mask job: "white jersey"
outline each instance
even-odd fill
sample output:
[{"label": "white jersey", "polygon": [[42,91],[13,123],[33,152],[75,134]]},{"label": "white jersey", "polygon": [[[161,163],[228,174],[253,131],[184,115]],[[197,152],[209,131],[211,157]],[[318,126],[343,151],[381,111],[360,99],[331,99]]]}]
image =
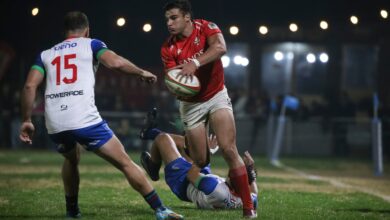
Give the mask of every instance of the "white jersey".
[{"label": "white jersey", "polygon": [[98,63],[97,59],[107,48],[105,44],[98,40],[87,38],[70,38],[41,53],[32,68],[39,70],[46,78],[45,103],[45,114],[46,126],[49,134],[58,133],[62,131],[84,128],[103,121],[95,105],[94,84],[95,86],[95,73],[97,69]]},{"label": "white jersey", "polygon": [[232,194],[224,179],[218,176],[212,174],[208,174],[205,176],[210,176],[217,179],[218,183],[214,191],[207,195],[201,191],[195,188],[193,184],[189,184],[187,188],[187,196],[189,200],[196,204],[198,208],[205,209],[227,209],[242,208],[242,202],[240,198]]}]

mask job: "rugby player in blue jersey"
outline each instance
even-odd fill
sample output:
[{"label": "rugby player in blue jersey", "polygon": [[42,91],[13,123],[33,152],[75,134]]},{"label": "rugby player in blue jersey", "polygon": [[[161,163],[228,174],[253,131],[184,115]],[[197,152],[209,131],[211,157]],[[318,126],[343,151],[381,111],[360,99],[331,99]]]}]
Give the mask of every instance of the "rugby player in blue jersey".
[{"label": "rugby player in blue jersey", "polygon": [[102,41],[89,38],[89,23],[87,17],[83,12],[67,12],[64,22],[64,30],[66,34],[66,39],[51,48],[40,53],[30,71],[22,93],[22,114],[23,120],[20,130],[20,138],[23,142],[31,144],[35,128],[31,120],[31,114],[37,87],[46,80],[45,99],[45,116],[46,126],[50,137],[58,146],[58,150],[65,158],[62,169],[62,177],[65,191],[66,207],[66,216],[74,218],[82,217],[78,204],[79,184],[80,180],[78,166],[80,155],[79,145],[85,146],[86,150],[91,151],[109,162],[122,172],[131,186],[140,193],[155,212],[156,219],[182,219],[184,218],[165,207],[140,167],[130,159],[121,143],[100,115],[95,104],[94,86],[95,82],[95,73],[100,62],[110,69],[130,75],[138,76],[148,82],[153,83],[157,80],[155,75],[138,67],[126,59],[109,50]]}]

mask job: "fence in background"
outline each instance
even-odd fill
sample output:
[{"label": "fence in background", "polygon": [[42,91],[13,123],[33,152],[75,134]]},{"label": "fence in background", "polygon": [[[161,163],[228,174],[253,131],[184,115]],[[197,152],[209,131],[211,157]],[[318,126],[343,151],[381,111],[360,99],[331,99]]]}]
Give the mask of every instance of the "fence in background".
[{"label": "fence in background", "polygon": [[[293,120],[287,117],[285,130],[281,147],[281,156],[285,155],[308,156],[338,156],[342,157],[355,156],[363,157],[368,159],[371,158],[372,135],[371,134],[371,121],[369,118],[357,120],[349,118],[337,118],[324,120],[323,118],[312,118],[305,120]],[[276,130],[277,118],[270,118],[265,121],[259,121],[245,116],[236,118],[237,138],[237,145],[240,151],[248,150],[254,154],[269,155],[274,142],[274,137]],[[124,144],[127,150],[139,151],[148,148],[150,143],[140,140],[138,136],[143,120],[145,113],[141,112],[126,113],[110,112],[101,112],[104,119],[108,121],[109,125]],[[11,142],[12,148],[51,149],[55,149],[54,145],[49,139],[45,128],[43,115],[36,115],[32,118],[36,128],[33,146],[27,146],[20,143],[18,139],[20,122],[19,119],[14,119],[11,124],[10,128]],[[179,121],[178,114],[166,114],[159,117],[159,127],[165,131],[176,133],[182,133]],[[384,153],[389,155],[386,145],[389,146],[390,134],[389,130],[382,131]],[[389,124],[389,121],[383,121],[383,124]]]}]

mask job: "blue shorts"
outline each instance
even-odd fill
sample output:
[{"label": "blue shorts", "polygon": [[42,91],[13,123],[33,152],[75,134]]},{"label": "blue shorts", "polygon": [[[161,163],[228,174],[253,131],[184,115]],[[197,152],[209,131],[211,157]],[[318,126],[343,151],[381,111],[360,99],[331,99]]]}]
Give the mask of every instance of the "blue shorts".
[{"label": "blue shorts", "polygon": [[[180,200],[185,201],[190,201],[187,197],[186,191],[188,186],[189,182],[186,177],[187,173],[190,169],[192,165],[192,164],[187,161],[182,157],[180,157],[166,165],[164,170],[165,172],[165,180],[167,184],[170,188],[171,190]],[[209,165],[207,166],[201,170],[201,173],[206,174],[211,174],[210,167]]]},{"label": "blue shorts", "polygon": [[108,126],[105,120],[94,125],[92,125],[84,128],[72,130],[64,131],[59,133],[53,134],[48,135],[54,143],[58,144],[57,149],[58,153],[66,153],[72,150],[76,145],[78,143],[86,146],[86,150],[91,151],[95,150],[99,148],[111,139],[113,135],[113,132]]}]

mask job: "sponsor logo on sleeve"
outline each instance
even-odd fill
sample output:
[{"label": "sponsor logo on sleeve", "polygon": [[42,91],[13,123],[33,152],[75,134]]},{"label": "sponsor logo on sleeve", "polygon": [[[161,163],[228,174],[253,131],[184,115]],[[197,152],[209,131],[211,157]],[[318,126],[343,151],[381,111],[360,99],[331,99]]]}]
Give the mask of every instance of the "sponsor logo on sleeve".
[{"label": "sponsor logo on sleeve", "polygon": [[218,27],[215,23],[211,22],[209,24],[208,22],[208,27],[211,29],[218,29]]}]

